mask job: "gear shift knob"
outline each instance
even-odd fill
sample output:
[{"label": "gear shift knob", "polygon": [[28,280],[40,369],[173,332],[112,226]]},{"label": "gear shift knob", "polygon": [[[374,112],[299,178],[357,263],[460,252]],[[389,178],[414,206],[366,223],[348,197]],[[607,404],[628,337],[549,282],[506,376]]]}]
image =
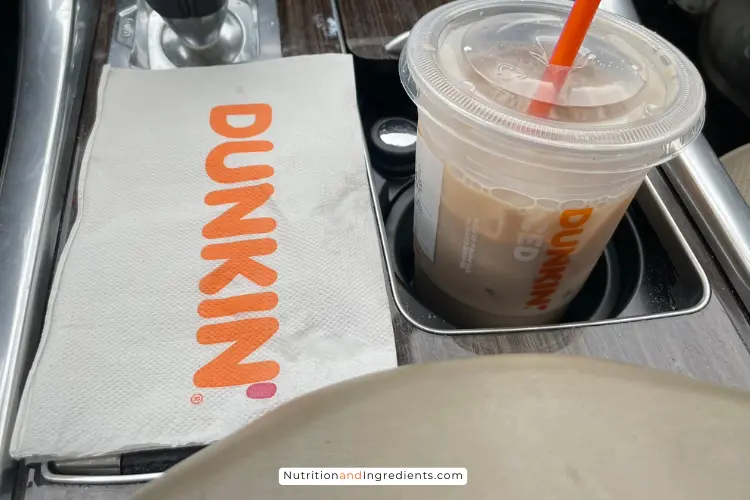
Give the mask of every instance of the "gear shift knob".
[{"label": "gear shift knob", "polygon": [[155,11],[165,18],[176,18],[181,19],[194,17],[195,18],[208,16],[217,12],[226,6],[227,0],[148,0],[148,2]]},{"label": "gear shift knob", "polygon": [[147,0],[153,10],[157,12],[187,47],[194,50],[204,50],[216,44],[219,39],[220,30],[226,18],[226,8],[227,0]]},{"label": "gear shift knob", "polygon": [[125,66],[147,69],[161,69],[246,63],[254,60],[281,57],[278,17],[275,0],[117,0],[119,8],[117,30],[112,39],[117,54],[127,55]]},{"label": "gear shift knob", "polygon": [[227,0],[146,0],[151,7],[163,20],[167,26],[162,33],[160,42],[165,55],[176,67],[197,66],[205,66],[219,64],[228,64],[234,62],[243,46],[244,40],[244,31],[236,16],[228,13]]}]

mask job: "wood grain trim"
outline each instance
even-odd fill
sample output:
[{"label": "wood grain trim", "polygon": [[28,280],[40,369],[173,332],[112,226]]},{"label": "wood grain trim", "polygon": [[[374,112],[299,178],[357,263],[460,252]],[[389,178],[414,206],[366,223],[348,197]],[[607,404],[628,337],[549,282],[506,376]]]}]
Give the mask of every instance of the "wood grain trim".
[{"label": "wood grain trim", "polygon": [[281,40],[283,57],[307,54],[326,53],[341,53],[343,48],[339,40],[339,27],[338,22],[334,14],[331,0],[277,0],[277,7],[278,15],[281,26]]},{"label": "wood grain trim", "polygon": [[432,9],[449,2],[449,0],[337,0],[345,41],[348,49],[357,56],[369,59],[397,59],[397,55],[388,54],[384,49],[384,45],[395,36],[410,29],[417,20]]}]

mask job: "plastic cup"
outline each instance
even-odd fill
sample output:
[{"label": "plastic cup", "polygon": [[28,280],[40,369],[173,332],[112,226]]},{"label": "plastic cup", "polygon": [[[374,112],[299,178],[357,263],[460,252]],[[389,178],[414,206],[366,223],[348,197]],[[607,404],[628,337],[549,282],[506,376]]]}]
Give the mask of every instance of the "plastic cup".
[{"label": "plastic cup", "polygon": [[[401,81],[419,110],[415,192],[415,286],[420,298],[435,312],[460,327],[523,326],[557,321],[586,280],[650,168],[675,156],[699,135],[704,119],[705,88],[696,67],[670,43],[647,29],[608,12],[598,12],[572,68],[559,68],[569,72],[559,93],[543,80],[548,60],[570,10],[570,2],[551,0],[462,0],[445,5],[427,14],[414,26],[400,60]],[[533,99],[554,104],[545,119],[528,113]]]}]

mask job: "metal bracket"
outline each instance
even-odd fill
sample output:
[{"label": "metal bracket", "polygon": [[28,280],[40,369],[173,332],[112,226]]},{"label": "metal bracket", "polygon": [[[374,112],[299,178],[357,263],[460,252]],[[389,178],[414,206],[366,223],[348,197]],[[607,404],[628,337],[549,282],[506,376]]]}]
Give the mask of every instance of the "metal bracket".
[{"label": "metal bracket", "polygon": [[40,469],[42,478],[47,482],[51,484],[76,485],[117,485],[143,483],[151,481],[160,477],[164,473],[160,472],[139,474],[101,475],[64,474],[53,472],[50,468],[49,461],[41,464]]}]

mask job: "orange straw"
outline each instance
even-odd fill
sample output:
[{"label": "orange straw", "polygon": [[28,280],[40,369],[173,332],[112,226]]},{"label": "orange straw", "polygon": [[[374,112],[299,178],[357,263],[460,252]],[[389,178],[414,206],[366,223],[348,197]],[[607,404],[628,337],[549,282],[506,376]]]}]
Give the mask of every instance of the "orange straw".
[{"label": "orange straw", "polygon": [[544,95],[549,93],[549,87],[542,84],[538,90],[536,99],[532,100],[528,110],[530,114],[540,117],[548,116],[571,68],[575,60],[597,10],[601,0],[575,0],[574,4],[559,38],[542,79],[542,83],[552,83],[552,95]]}]

